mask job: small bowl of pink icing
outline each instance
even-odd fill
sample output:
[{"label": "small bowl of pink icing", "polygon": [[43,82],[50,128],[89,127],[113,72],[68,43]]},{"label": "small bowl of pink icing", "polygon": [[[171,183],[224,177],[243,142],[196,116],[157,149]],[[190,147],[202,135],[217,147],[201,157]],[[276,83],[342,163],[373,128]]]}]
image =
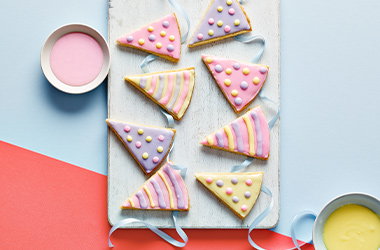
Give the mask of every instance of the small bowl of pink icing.
[{"label": "small bowl of pink icing", "polygon": [[41,51],[41,68],[48,81],[56,88],[64,92],[74,94],[79,94],[91,91],[100,85],[104,80],[109,72],[110,64],[110,54],[108,45],[105,39],[98,31],[91,27],[83,24],[68,24],[57,29],[49,35]]}]

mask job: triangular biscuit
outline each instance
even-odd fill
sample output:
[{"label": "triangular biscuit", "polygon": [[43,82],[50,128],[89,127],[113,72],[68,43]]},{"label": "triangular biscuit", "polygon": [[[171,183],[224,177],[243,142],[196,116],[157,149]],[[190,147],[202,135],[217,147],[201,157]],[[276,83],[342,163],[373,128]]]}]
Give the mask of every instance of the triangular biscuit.
[{"label": "triangular biscuit", "polygon": [[137,75],[133,75],[125,77],[126,81],[131,84],[148,97],[172,115],[176,120],[180,120],[189,106],[191,99],[194,86],[195,72],[193,67],[175,70],[149,73]]},{"label": "triangular biscuit", "polygon": [[270,132],[268,124],[264,115],[260,107],[253,108],[245,114],[208,136],[200,143],[206,146],[252,157],[266,160],[269,156],[270,146]]},{"label": "triangular biscuit", "polygon": [[188,47],[193,47],[224,39],[225,38],[236,36],[240,34],[246,33],[251,31],[252,29],[249,18],[247,16],[242,6],[238,2],[237,0],[211,0],[207,10],[202,19],[198,25],[194,33],[189,42]]},{"label": "triangular biscuit", "polygon": [[187,189],[185,183],[180,174],[179,171],[172,168],[172,163],[168,162],[145,182],[141,188],[127,199],[122,205],[122,209],[138,209],[171,210],[178,210],[185,211],[189,210],[189,198]]},{"label": "triangular biscuit", "polygon": [[239,218],[243,219],[248,215],[255,203],[260,193],[263,176],[263,172],[248,172],[244,173],[196,173],[195,175],[197,180],[201,183],[221,201],[231,209]]},{"label": "triangular biscuit", "polygon": [[234,60],[228,59],[205,55],[202,56],[203,61],[211,73],[217,84],[220,89],[236,113],[239,112],[246,108],[250,104],[260,91],[267,77],[268,73],[269,67],[265,65],[245,63]]},{"label": "triangular biscuit", "polygon": [[175,129],[171,129],[165,128],[140,125],[108,119],[106,121],[108,125],[123,143],[126,148],[142,169],[146,175],[153,171],[165,160],[167,155],[171,148],[176,131]]},{"label": "triangular biscuit", "polygon": [[128,47],[136,48],[143,51],[159,56],[171,61],[176,62],[179,60],[181,51],[181,38],[178,21],[174,13],[158,20],[118,39],[117,42],[120,45]]}]

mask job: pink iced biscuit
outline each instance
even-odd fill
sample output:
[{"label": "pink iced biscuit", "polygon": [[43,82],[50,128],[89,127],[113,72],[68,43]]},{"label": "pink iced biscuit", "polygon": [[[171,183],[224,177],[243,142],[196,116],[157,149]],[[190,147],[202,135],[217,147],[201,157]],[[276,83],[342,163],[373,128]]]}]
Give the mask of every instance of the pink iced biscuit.
[{"label": "pink iced biscuit", "polygon": [[94,80],[100,74],[103,64],[103,52],[98,42],[90,36],[86,34],[78,32],[74,32],[61,36],[55,43],[52,48],[50,56],[50,66],[56,78],[67,85],[76,86],[82,86]]},{"label": "pink iced biscuit", "polygon": [[264,115],[260,107],[256,107],[227,125],[218,130],[214,133],[207,136],[201,143],[203,145],[235,153],[246,155],[252,157],[263,159],[268,159],[270,150],[270,132],[268,124]]},{"label": "pink iced biscuit", "polygon": [[241,62],[234,60],[216,57],[215,56],[203,55],[202,58],[222,92],[236,113],[239,112],[246,108],[254,99],[261,89],[267,77],[268,73],[269,67],[265,65],[254,64]]},{"label": "pink iced biscuit", "polygon": [[179,60],[181,51],[181,37],[178,22],[176,17],[174,13],[156,21],[118,39],[117,42],[118,44],[123,46],[136,48],[153,54],[164,58],[171,61],[176,62]]}]

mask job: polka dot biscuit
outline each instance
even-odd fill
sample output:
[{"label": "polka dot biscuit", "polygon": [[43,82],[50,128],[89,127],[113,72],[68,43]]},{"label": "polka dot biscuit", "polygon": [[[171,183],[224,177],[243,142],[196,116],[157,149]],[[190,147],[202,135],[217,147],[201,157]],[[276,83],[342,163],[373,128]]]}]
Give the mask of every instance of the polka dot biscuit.
[{"label": "polka dot biscuit", "polygon": [[268,124],[264,115],[260,107],[256,107],[240,117],[206,137],[201,143],[206,146],[248,156],[265,160],[268,159],[270,150],[270,132]]},{"label": "polka dot biscuit", "polygon": [[249,214],[255,203],[260,193],[263,177],[263,172],[247,172],[245,173],[196,173],[195,176],[198,182],[199,182],[213,194],[222,202],[230,208],[239,218],[244,219]]},{"label": "polka dot biscuit", "polygon": [[194,47],[216,41],[221,40],[225,38],[236,36],[240,34],[246,33],[251,31],[252,29],[250,21],[241,5],[239,4],[237,0],[211,0],[211,1],[207,10],[197,27],[189,42],[188,47]]},{"label": "polka dot biscuit", "polygon": [[171,129],[138,125],[120,121],[110,119],[106,119],[106,123],[122,142],[128,151],[143,170],[145,174],[149,174],[157,169],[165,159],[172,145],[176,131],[175,129]]},{"label": "polka dot biscuit", "polygon": [[208,69],[212,75],[218,86],[234,110],[237,113],[246,108],[255,98],[261,89],[267,78],[269,67],[265,65],[254,64],[241,62],[234,60],[207,55],[203,55],[202,58]]},{"label": "polka dot biscuit", "polygon": [[146,74],[134,75],[125,77],[126,82],[132,85],[165,110],[172,115],[174,119],[179,120],[182,118],[190,103],[193,91],[195,80],[195,73],[194,68],[183,68],[185,69],[171,70],[172,71],[155,72]]},{"label": "polka dot biscuit", "polygon": [[164,58],[171,61],[176,62],[179,60],[181,51],[181,38],[180,31],[177,19],[174,13],[141,28],[118,39],[117,42],[119,45],[138,49]]},{"label": "polka dot biscuit", "polygon": [[132,209],[163,210],[173,210],[186,211],[190,209],[188,192],[185,183],[180,174],[179,171],[172,168],[172,163],[168,162],[145,182],[140,189],[139,189],[124,202],[121,208],[124,209]]}]

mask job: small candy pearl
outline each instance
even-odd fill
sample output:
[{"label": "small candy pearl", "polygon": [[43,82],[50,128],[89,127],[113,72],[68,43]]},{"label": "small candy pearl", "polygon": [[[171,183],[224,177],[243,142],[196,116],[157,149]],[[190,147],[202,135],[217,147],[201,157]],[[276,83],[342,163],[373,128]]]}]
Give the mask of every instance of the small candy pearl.
[{"label": "small candy pearl", "polygon": [[139,45],[144,45],[145,41],[144,39],[139,39],[138,41]]},{"label": "small candy pearl", "polygon": [[175,36],[174,35],[170,35],[169,38],[170,41],[174,41],[175,40]]},{"label": "small candy pearl", "polygon": [[223,21],[221,20],[220,19],[217,23],[218,28],[219,27],[222,27],[223,25]]},{"label": "small candy pearl", "polygon": [[151,34],[151,36],[150,34],[148,38],[150,42],[151,40],[152,42],[155,41],[156,37],[155,39],[155,35]]},{"label": "small candy pearl", "polygon": [[222,187],[224,184],[225,183],[221,180],[217,180],[216,183],[216,184],[218,187]]},{"label": "small candy pearl", "polygon": [[139,141],[138,140],[135,144],[136,148],[140,148],[142,145],[143,144]]},{"label": "small candy pearl", "polygon": [[128,133],[129,131],[130,133],[131,128],[129,126],[125,126],[124,129],[124,131]]},{"label": "small candy pearl", "polygon": [[209,37],[210,36],[213,36],[214,34],[214,32],[211,28],[208,32]]},{"label": "small candy pearl", "polygon": [[239,70],[240,68],[240,64],[239,63],[235,63],[234,62],[233,67],[235,70]]},{"label": "small candy pearl", "polygon": [[259,72],[263,74],[264,74],[269,70],[265,67],[260,67]]},{"label": "small candy pearl", "polygon": [[248,191],[246,191],[244,195],[246,197],[244,198],[248,198],[247,199],[251,197],[251,193]]},{"label": "small candy pearl", "polygon": [[239,198],[237,196],[233,196],[232,199],[232,200],[234,203],[238,203],[239,202]]},{"label": "small candy pearl", "polygon": [[229,33],[231,30],[230,26],[226,25],[224,28],[224,31],[227,33]]},{"label": "small candy pearl", "polygon": [[165,31],[161,31],[160,34],[161,37],[165,37],[166,36],[166,32]]},{"label": "small candy pearl", "polygon": [[253,79],[253,83],[256,85],[260,83],[260,79],[258,77],[254,77]]},{"label": "small candy pearl", "polygon": [[236,178],[232,178],[231,181],[232,184],[236,185],[238,183],[238,179]]},{"label": "small candy pearl", "polygon": [[215,21],[213,18],[209,18],[208,23],[211,25],[213,25]]},{"label": "small candy pearl", "polygon": [[232,5],[232,0],[227,0],[226,3],[228,6]]},{"label": "small candy pearl", "polygon": [[171,44],[170,43],[167,47],[167,50],[170,52],[174,51],[174,46]]},{"label": "small candy pearl", "polygon": [[141,135],[145,132],[144,131],[143,129],[138,129],[138,134]]},{"label": "small candy pearl", "polygon": [[247,68],[243,68],[243,73],[244,75],[248,75],[250,72],[251,71]]},{"label": "small candy pearl", "polygon": [[232,83],[230,79],[226,79],[225,78],[224,83],[227,87],[231,85],[231,83]]},{"label": "small candy pearl", "polygon": [[235,10],[232,8],[230,8],[228,12],[230,15],[234,15],[235,14]]},{"label": "small candy pearl", "polygon": [[231,95],[235,97],[238,95],[238,91],[235,89],[231,91]]},{"label": "small candy pearl", "polygon": [[154,162],[152,163],[157,163],[159,160],[159,158],[155,156],[156,157],[153,157],[152,161]]},{"label": "small candy pearl", "polygon": [[207,178],[206,179],[206,183],[211,184],[213,181],[213,179],[209,177]]},{"label": "small candy pearl", "polygon": [[155,29],[151,26],[149,26],[147,30],[150,32],[153,32],[154,30]]},{"label": "small candy pearl", "polygon": [[168,28],[170,24],[169,21],[163,21],[162,25],[164,28]]},{"label": "small candy pearl", "polygon": [[214,60],[210,57],[207,57],[206,60],[207,63],[212,63],[213,61]]},{"label": "small candy pearl", "polygon": [[156,44],[156,48],[158,49],[162,48],[162,44],[159,42],[157,43]]},{"label": "small candy pearl", "polygon": [[218,6],[217,9],[218,12],[222,12],[223,11],[223,7],[222,6]]},{"label": "small candy pearl", "polygon": [[128,36],[127,38],[127,42],[129,42],[129,43],[133,41],[133,39],[134,41],[133,36]]},{"label": "small candy pearl", "polygon": [[234,20],[234,24],[235,26],[239,26],[240,25],[240,21],[241,20],[238,19]]},{"label": "small candy pearl", "polygon": [[247,211],[247,206],[246,205],[243,205],[242,204],[241,209],[243,212]]},{"label": "small candy pearl", "polygon": [[158,146],[157,148],[157,152],[162,153],[163,151],[163,147],[162,146]]},{"label": "small candy pearl", "polygon": [[242,99],[240,97],[236,97],[234,100],[234,103],[238,106],[240,106],[242,103]]},{"label": "small candy pearl", "polygon": [[215,71],[218,73],[222,72],[223,71],[223,67],[221,65],[217,64],[215,67]]},{"label": "small candy pearl", "polygon": [[232,69],[231,68],[227,68],[225,71],[227,75],[230,75],[232,73]]},{"label": "small candy pearl", "polygon": [[226,188],[226,193],[227,195],[231,195],[233,192],[232,188]]},{"label": "small candy pearl", "polygon": [[149,158],[149,154],[146,152],[145,152],[142,154],[142,158],[145,159],[145,160]]},{"label": "small candy pearl", "polygon": [[247,186],[251,186],[253,182],[252,181],[251,179],[247,179],[245,182]]},{"label": "small candy pearl", "polygon": [[159,135],[158,138],[159,141],[164,141],[165,137],[163,135]]},{"label": "small candy pearl", "polygon": [[152,137],[151,136],[147,136],[145,140],[148,142],[151,142],[152,141]]},{"label": "small candy pearl", "polygon": [[133,140],[132,136],[128,135],[127,137],[127,141],[130,142]]},{"label": "small candy pearl", "polygon": [[247,82],[246,81],[242,81],[240,84],[240,88],[243,90],[246,90],[248,87],[249,86]]},{"label": "small candy pearl", "polygon": [[199,40],[202,40],[203,38],[203,34],[199,33],[197,36],[198,41]]}]

